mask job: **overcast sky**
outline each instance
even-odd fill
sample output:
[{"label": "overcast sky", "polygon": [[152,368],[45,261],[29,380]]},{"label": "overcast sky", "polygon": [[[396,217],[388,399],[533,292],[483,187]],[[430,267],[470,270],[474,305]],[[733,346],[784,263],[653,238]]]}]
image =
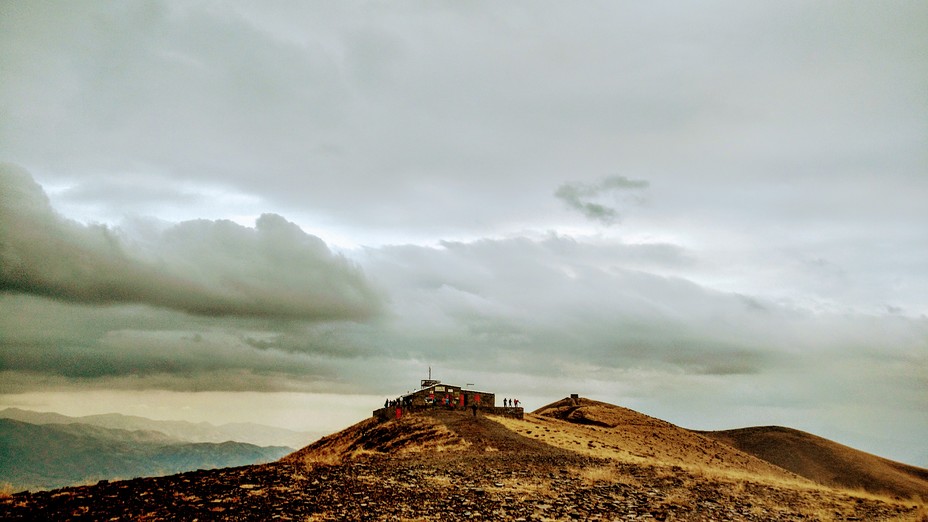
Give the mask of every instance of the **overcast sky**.
[{"label": "overcast sky", "polygon": [[368,415],[385,399],[413,389],[427,375],[516,397],[531,409],[572,393],[623,405],[689,428],[718,429],[773,423],[802,429],[887,457],[928,467],[928,65],[928,5],[924,2],[308,2],[3,2],[0,6],[0,396],[0,405],[82,414],[108,411],[218,422],[251,420],[301,429],[339,429]]}]

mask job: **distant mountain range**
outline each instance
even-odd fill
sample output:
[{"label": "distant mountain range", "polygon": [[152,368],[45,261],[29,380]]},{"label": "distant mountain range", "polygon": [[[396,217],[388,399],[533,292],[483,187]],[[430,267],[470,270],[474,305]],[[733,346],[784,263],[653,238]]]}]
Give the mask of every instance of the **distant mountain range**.
[{"label": "distant mountain range", "polygon": [[0,409],[0,419],[10,419],[37,425],[62,424],[71,424],[78,423],[107,428],[127,430],[158,431],[170,437],[189,442],[222,442],[231,441],[244,442],[261,446],[284,446],[300,448],[316,440],[326,434],[322,432],[302,432],[252,423],[240,423],[216,425],[205,422],[169,421],[155,420],[137,416],[129,416],[115,413],[76,417],[72,417],[50,412],[39,412],[14,408]]},{"label": "distant mountain range", "polygon": [[[315,439],[313,434],[253,424],[216,425],[178,421],[158,421],[140,417],[109,414],[84,417],[70,417],[54,413],[36,412],[11,408],[0,411],[0,484],[5,483],[14,490],[33,489],[48,489],[107,480],[172,474],[192,470],[231,467],[273,461]],[[289,441],[293,444],[254,444],[269,441]]]}]

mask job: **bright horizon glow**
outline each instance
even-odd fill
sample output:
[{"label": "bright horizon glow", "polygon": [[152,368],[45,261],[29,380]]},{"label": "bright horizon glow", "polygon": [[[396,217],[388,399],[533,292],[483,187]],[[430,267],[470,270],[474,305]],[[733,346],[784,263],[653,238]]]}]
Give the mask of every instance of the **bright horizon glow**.
[{"label": "bright horizon glow", "polygon": [[162,390],[138,390],[122,391],[98,390],[74,392],[40,392],[0,395],[0,409],[12,407],[34,411],[51,412],[74,417],[111,413],[143,417],[155,420],[185,421],[194,423],[205,422],[215,425],[248,422],[293,430],[330,433],[343,429],[368,417],[378,404],[377,397],[366,395],[321,394],[286,392],[174,392]]}]

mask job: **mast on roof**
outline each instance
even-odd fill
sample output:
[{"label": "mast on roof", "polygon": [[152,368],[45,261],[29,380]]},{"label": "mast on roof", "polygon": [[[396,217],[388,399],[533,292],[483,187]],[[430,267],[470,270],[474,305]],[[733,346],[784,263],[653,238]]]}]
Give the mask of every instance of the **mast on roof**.
[{"label": "mast on roof", "polygon": [[421,380],[420,385],[421,388],[425,388],[439,384],[440,384],[440,380],[433,380],[431,377],[431,368],[429,365],[428,370],[428,379]]}]

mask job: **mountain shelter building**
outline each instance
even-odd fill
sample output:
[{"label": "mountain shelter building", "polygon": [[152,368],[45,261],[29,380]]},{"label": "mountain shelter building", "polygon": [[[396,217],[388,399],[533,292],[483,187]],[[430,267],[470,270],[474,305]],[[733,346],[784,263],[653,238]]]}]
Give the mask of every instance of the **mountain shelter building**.
[{"label": "mountain shelter building", "polygon": [[420,389],[401,397],[401,401],[404,401],[413,406],[454,406],[468,408],[475,404],[479,407],[495,407],[495,393],[465,389],[459,386],[442,383],[436,380],[421,380]]},{"label": "mountain shelter building", "polygon": [[422,379],[418,390],[403,395],[394,400],[387,400],[383,407],[373,412],[374,416],[386,420],[401,417],[404,413],[439,408],[454,410],[466,410],[509,416],[521,419],[523,415],[523,407],[496,407],[495,393],[470,389],[432,379]]}]

